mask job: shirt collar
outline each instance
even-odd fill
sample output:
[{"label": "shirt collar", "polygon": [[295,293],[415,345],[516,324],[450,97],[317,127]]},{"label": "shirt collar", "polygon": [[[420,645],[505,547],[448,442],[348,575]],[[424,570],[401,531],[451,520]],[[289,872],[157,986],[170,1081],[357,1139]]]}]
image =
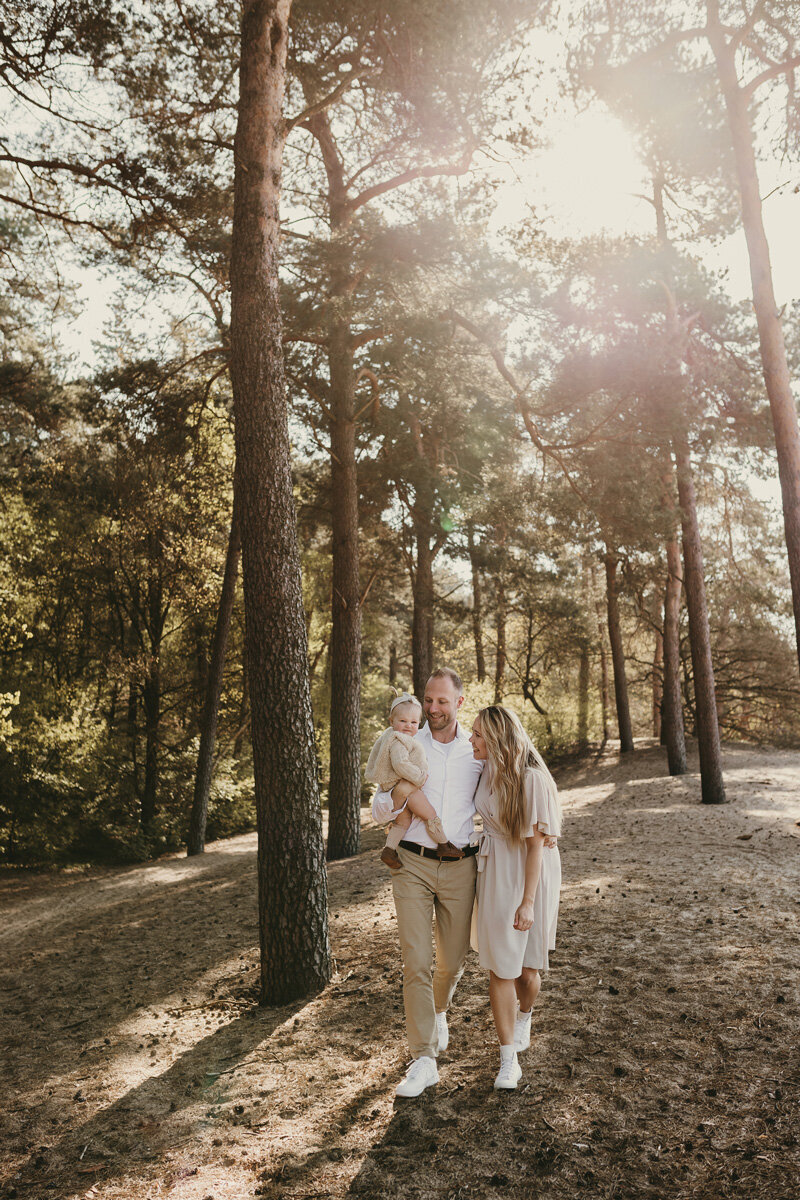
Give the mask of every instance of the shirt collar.
[{"label": "shirt collar", "polygon": [[[452,742],[448,743],[437,743],[441,746],[452,745],[457,742],[465,743],[469,743],[469,739],[467,734],[461,724],[457,720],[456,725],[456,734]],[[425,736],[429,742],[434,742],[429,722],[426,722],[418,736]]]}]

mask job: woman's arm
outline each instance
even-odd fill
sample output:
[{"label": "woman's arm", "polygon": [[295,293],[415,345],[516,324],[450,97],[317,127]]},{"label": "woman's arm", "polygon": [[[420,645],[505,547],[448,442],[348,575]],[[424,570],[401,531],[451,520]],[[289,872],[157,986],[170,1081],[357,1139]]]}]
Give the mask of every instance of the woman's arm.
[{"label": "woman's arm", "polygon": [[534,904],[534,899],[539,882],[545,837],[538,829],[533,836],[525,839],[526,847],[525,881],[523,899],[515,913],[513,927],[518,930],[525,931],[529,930],[533,924]]}]

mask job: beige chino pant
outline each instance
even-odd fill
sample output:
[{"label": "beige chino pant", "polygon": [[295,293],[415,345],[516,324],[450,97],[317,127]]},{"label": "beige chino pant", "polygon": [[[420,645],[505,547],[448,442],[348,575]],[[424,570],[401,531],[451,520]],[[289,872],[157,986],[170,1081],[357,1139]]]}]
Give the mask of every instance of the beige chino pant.
[{"label": "beige chino pant", "polygon": [[[399,937],[403,961],[403,992],[408,1041],[412,1057],[436,1056],[438,1042],[435,1013],[447,1010],[457,983],[462,974],[468,948],[477,871],[476,856],[449,861],[426,858],[400,847],[398,852],[404,867],[394,872],[392,878]],[[431,926],[435,914],[436,963],[434,971]]]}]

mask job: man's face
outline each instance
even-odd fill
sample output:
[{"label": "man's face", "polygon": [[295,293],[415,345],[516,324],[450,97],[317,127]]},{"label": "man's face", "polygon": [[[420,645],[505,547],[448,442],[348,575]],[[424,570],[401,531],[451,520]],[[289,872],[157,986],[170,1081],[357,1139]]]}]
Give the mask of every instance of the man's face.
[{"label": "man's face", "polygon": [[430,727],[432,731],[440,731],[445,729],[456,721],[458,712],[464,700],[464,696],[457,692],[451,680],[446,677],[435,677],[428,680],[425,690],[423,701],[423,708]]}]

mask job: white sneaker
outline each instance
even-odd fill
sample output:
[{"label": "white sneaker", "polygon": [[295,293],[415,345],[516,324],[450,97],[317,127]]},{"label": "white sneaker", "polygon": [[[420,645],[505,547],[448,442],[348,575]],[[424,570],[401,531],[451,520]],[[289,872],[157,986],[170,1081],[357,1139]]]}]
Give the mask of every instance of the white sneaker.
[{"label": "white sneaker", "polygon": [[518,1013],[515,1021],[513,1041],[514,1048],[516,1052],[521,1052],[527,1050],[530,1045],[532,1011],[525,1014]]},{"label": "white sneaker", "polygon": [[518,1082],[522,1075],[522,1071],[519,1065],[516,1052],[506,1059],[501,1058],[501,1065],[500,1070],[494,1082],[494,1088],[498,1090],[502,1089],[509,1090],[516,1089]]},{"label": "white sneaker", "polygon": [[412,1062],[404,1078],[397,1087],[395,1093],[398,1097],[409,1098],[418,1096],[428,1087],[439,1082],[439,1075],[435,1060],[428,1056],[422,1056]]},{"label": "white sneaker", "polygon": [[449,1043],[449,1030],[445,1012],[436,1013],[436,1022],[438,1039],[437,1054],[442,1053],[447,1050]]}]

